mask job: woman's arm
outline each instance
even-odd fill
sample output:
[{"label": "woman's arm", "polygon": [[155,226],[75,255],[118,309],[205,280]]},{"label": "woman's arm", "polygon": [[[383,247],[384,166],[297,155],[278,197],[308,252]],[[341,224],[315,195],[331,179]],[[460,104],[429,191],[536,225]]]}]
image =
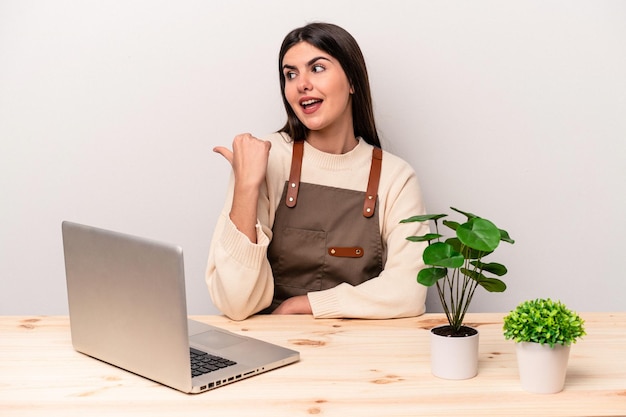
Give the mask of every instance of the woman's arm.
[{"label": "woman's arm", "polygon": [[[267,223],[268,199],[265,181],[269,151],[271,143],[257,139],[248,133],[234,138],[232,151],[224,147],[216,147],[214,152],[221,153],[231,164],[233,169],[225,205],[216,225],[211,246],[206,274],[206,280],[213,303],[227,316],[236,320],[242,320],[270,305],[273,295],[273,279],[270,266],[267,260],[267,249],[271,234]],[[257,217],[262,217],[265,221],[259,221]]]},{"label": "woman's arm", "polygon": [[252,243],[247,236],[240,232],[232,222],[226,210],[219,216],[210,249],[206,277],[207,285],[214,305],[223,313],[230,318],[236,320],[243,320],[271,305],[274,289],[272,272],[267,257],[267,248],[269,244],[269,232],[259,224],[255,228],[257,235],[257,243]]},{"label": "woman's arm", "polygon": [[213,150],[225,157],[231,164],[234,176],[234,191],[230,213],[230,217],[237,228],[249,238],[252,243],[256,243],[257,204],[259,197],[259,189],[265,179],[271,142],[260,140],[248,133],[235,137],[232,144],[232,151],[224,147],[217,147]]}]

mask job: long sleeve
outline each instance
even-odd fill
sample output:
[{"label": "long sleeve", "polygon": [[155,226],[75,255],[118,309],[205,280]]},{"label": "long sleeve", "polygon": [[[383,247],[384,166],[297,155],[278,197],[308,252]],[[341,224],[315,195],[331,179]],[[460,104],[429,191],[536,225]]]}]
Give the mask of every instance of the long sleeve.
[{"label": "long sleeve", "polygon": [[229,318],[236,320],[242,320],[263,310],[271,304],[274,291],[274,281],[270,264],[267,258],[267,250],[271,240],[274,215],[286,176],[290,159],[290,143],[278,133],[266,138],[273,142],[268,163],[266,182],[261,190],[257,210],[257,243],[253,244],[231,221],[229,215],[233,199],[234,187],[234,178],[231,173],[225,202],[213,233],[205,279],[214,305]]},{"label": "long sleeve", "polygon": [[[232,176],[231,177],[226,203],[218,219],[211,244],[206,275],[206,280],[213,303],[227,316],[236,320],[242,320],[253,314],[258,312],[270,305],[274,289],[271,268],[267,259],[267,249],[270,241],[271,231],[265,222],[258,220],[256,225],[257,243],[252,243],[244,234],[239,231],[229,218],[230,205],[234,186]],[[265,195],[260,199],[258,209],[260,213],[267,212],[267,196]]]}]

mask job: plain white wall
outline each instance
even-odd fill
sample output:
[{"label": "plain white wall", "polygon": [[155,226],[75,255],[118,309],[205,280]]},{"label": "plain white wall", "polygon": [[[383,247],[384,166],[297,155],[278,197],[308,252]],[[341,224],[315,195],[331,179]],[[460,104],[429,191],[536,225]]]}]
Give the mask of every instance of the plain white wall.
[{"label": "plain white wall", "polygon": [[[293,28],[318,19],[345,26],[359,41],[369,66],[377,119],[385,148],[409,160],[420,177],[430,212],[439,212],[452,205],[490,218],[518,241],[493,258],[509,266],[508,291],[502,294],[478,293],[472,311],[508,311],[525,298],[550,296],[582,311],[625,310],[626,281],[621,270],[626,207],[626,1],[516,1],[268,1],[36,1],[0,0],[0,314],[67,314],[60,222],[67,219],[179,244],[185,249],[189,312],[193,314],[216,313],[204,284],[206,257],[216,217],[222,205],[230,166],[210,150],[217,144],[229,144],[235,134],[248,130],[259,136],[277,130],[285,121],[279,93],[276,57],[282,37]],[[432,292],[427,303],[431,312],[439,309]]]}]

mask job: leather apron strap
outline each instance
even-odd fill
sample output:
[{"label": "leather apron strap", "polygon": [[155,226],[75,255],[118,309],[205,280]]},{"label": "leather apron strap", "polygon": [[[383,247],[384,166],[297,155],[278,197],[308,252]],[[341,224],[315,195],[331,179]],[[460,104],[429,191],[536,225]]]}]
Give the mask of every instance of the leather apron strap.
[{"label": "leather apron strap", "polygon": [[[374,215],[381,172],[383,154],[382,149],[375,147],[372,154],[372,159],[369,178],[363,208],[363,216],[370,218]],[[294,141],[292,153],[292,160],[285,204],[291,208],[296,206],[300,182],[304,145],[304,141]]]},{"label": "leather apron strap", "polygon": [[363,215],[368,218],[374,215],[377,198],[377,193],[380,179],[382,162],[382,149],[375,147],[373,151],[370,173],[363,210]]},{"label": "leather apron strap", "polygon": [[300,140],[298,141],[294,141],[292,153],[292,160],[289,181],[286,196],[286,205],[291,208],[296,206],[300,183],[301,171],[304,145],[304,141]]}]

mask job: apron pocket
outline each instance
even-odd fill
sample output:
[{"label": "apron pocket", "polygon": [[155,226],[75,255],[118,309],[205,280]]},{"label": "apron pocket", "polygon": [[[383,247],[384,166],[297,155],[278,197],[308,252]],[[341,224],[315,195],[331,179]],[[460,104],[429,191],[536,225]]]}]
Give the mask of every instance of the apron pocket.
[{"label": "apron pocket", "polygon": [[324,274],[326,247],[326,232],[322,231],[292,228],[285,228],[280,237],[278,263],[274,268],[275,285],[297,289],[309,291],[319,291],[322,287],[322,282]]}]

